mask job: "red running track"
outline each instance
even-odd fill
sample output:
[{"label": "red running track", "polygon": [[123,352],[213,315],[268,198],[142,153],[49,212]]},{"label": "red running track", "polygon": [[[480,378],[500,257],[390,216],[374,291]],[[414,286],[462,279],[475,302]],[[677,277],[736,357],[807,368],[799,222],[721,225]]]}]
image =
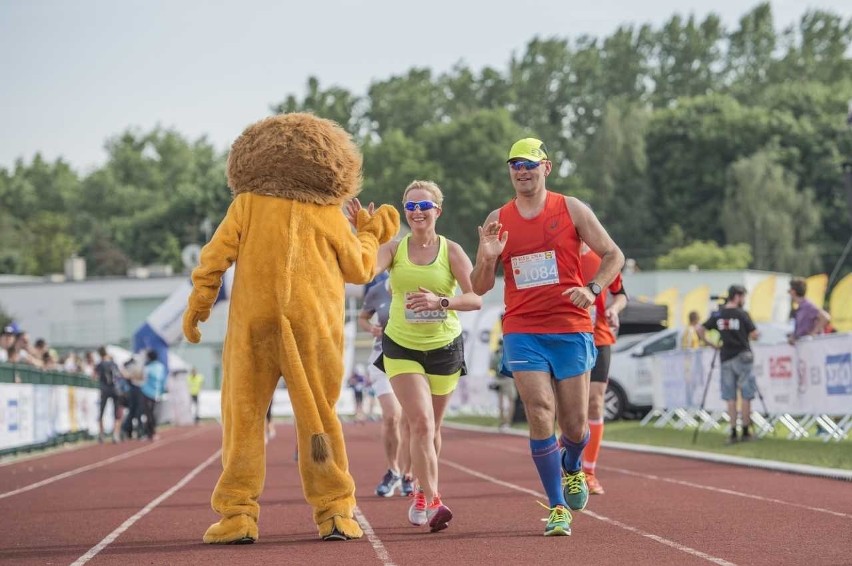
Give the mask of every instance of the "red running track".
[{"label": "red running track", "polygon": [[351,466],[358,488],[359,518],[368,536],[356,542],[320,542],[301,492],[296,464],[293,460],[294,432],[290,425],[278,425],[279,435],[269,443],[267,485],[261,498],[260,541],[247,546],[209,546],[201,543],[202,532],[217,518],[209,507],[209,496],[219,474],[220,429],[218,425],[165,429],[159,442],[89,445],[0,466],[0,564],[111,564],[228,565],[243,564],[452,565],[605,564],[852,565],[852,483],[603,448],[598,474],[608,494],[592,497],[587,511],[575,514],[572,537],[542,537],[544,511],[535,501],[544,499],[528,450],[528,440],[516,436],[445,430],[440,474],[443,499],[456,513],[449,530],[434,534],[408,524],[406,498],[377,498],[372,491],[384,471],[378,424],[345,425]]}]

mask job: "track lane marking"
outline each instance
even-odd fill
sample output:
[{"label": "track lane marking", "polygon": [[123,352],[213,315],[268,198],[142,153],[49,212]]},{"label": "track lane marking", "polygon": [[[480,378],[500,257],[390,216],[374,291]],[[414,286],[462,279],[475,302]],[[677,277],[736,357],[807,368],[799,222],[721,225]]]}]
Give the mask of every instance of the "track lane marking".
[{"label": "track lane marking", "polygon": [[223,450],[219,449],[185,476],[176,484],[149,503],[135,514],[126,520],[97,544],[71,564],[71,566],[81,566],[86,563],[94,557],[126,531],[138,521],[180,489],[195,477],[205,468],[220,457]]},{"label": "track lane marking", "polygon": [[[657,535],[643,531],[635,527],[590,511],[583,511],[583,514],[649,539],[690,555],[706,560],[719,566],[737,566],[733,563]],[[546,498],[545,494],[507,482],[466,467],[458,463],[441,458],[441,463],[473,476],[504,487],[540,498]]]},{"label": "track lane marking", "polygon": [[177,437],[155,442],[146,446],[129,451],[109,458],[104,460],[73,469],[68,471],[25,486],[8,492],[0,493],[0,500],[45,486],[78,474],[105,466],[155,449],[199,434],[204,431],[198,430]]},{"label": "track lane marking", "polygon": [[356,506],[354,509],[354,516],[361,526],[377,556],[383,566],[397,566],[390,557],[389,553],[381,540],[376,534],[363,512]]},{"label": "track lane marking", "polygon": [[832,515],[840,517],[852,519],[852,515],[823,508],[810,506],[747,493],[729,489],[699,484],[692,482],[637,472],[626,469],[607,466],[598,466],[599,469],[620,473],[626,475],[658,481],[662,481],[693,488],[729,495],[737,496],[764,502],[780,504]]},{"label": "track lane marking", "polygon": [[[768,503],[774,503],[826,514],[852,519],[852,515],[819,507],[815,507],[783,500],[751,494],[734,490],[712,486],[649,474],[645,474],[626,469],[602,465],[598,465],[598,469],[610,471],[644,478],[653,480],[662,481],[693,488],[756,500]],[[491,446],[506,452],[529,455],[529,451],[500,445]]]}]

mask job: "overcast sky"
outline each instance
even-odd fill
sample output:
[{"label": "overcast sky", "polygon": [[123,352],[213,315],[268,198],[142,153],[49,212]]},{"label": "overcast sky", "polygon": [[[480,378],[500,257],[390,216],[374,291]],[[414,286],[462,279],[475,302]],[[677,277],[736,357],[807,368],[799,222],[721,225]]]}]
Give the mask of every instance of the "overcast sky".
[{"label": "overcast sky", "polygon": [[[282,0],[0,0],[0,167],[10,167],[18,157],[30,161],[39,150],[49,161],[61,156],[83,174],[105,161],[104,141],[130,127],[147,131],[158,125],[173,128],[192,139],[204,136],[224,150],[246,125],[270,113],[270,106],[290,94],[303,95],[307,77],[317,75],[323,87],[338,85],[362,95],[370,82],[401,74],[415,65],[441,73],[461,61],[478,70],[487,65],[503,70],[513,52],[520,53],[532,37],[575,37],[581,34],[608,35],[621,23],[652,23],[658,26],[675,12],[696,14],[701,20],[711,10],[720,15],[727,28],[734,27],[740,17],[759,2],[755,0],[598,0],[594,2],[569,0],[523,3],[500,0],[428,0],[419,2],[348,0],[297,2]],[[852,18],[852,0],[780,0],[772,2],[777,30],[796,22],[808,7],[819,7]]]}]

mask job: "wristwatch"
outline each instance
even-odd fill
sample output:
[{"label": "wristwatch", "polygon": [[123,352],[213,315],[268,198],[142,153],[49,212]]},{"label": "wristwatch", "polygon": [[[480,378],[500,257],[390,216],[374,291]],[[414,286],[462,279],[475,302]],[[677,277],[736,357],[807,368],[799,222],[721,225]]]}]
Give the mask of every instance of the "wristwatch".
[{"label": "wristwatch", "polygon": [[601,286],[594,282],[590,282],[587,286],[592,292],[596,297],[600,295],[601,291],[602,291]]},{"label": "wristwatch", "polygon": [[449,308],[450,302],[449,298],[444,297],[440,299],[439,303],[442,310],[446,310]]}]

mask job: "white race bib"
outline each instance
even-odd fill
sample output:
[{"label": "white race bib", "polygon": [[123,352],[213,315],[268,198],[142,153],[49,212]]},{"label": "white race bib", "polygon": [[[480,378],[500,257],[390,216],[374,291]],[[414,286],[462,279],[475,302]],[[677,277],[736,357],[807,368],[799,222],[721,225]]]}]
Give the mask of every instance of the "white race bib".
[{"label": "white race bib", "polygon": [[447,311],[443,310],[433,310],[417,312],[407,307],[408,303],[413,292],[407,292],[405,295],[405,319],[407,323],[430,323],[441,322],[447,319]]},{"label": "white race bib", "polygon": [[511,258],[514,279],[517,289],[524,289],[541,286],[559,284],[559,276],[555,251],[539,252]]}]

